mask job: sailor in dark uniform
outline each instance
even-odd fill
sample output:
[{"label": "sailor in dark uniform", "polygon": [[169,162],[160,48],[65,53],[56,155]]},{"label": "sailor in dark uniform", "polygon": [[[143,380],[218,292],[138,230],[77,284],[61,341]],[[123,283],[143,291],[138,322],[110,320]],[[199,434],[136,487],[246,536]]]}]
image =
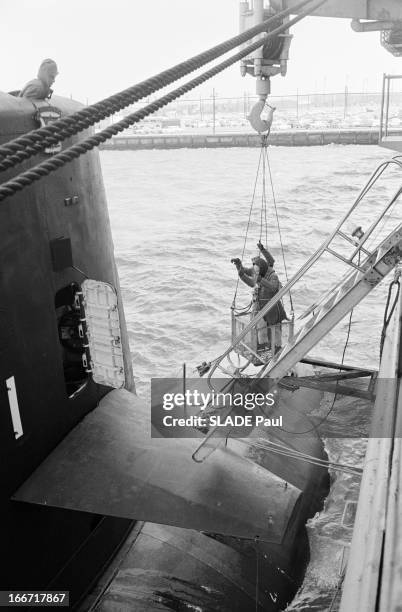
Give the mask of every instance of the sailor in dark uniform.
[{"label": "sailor in dark uniform", "polygon": [[[264,258],[260,257],[256,257],[252,259],[253,268],[247,268],[243,267],[242,262],[238,259],[233,260],[238,271],[239,277],[244,283],[253,288],[252,312],[256,314],[275,296],[282,286],[273,266],[275,260],[260,241],[257,246]],[[280,301],[263,316],[268,326],[279,325],[275,333],[275,342],[276,348],[279,348],[281,341],[281,334],[280,323],[287,318],[282,302]]]}]

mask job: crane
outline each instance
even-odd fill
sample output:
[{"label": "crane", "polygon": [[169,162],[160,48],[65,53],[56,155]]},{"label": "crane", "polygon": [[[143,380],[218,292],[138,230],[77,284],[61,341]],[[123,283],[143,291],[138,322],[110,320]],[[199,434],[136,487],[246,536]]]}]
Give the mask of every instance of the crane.
[{"label": "crane", "polygon": [[[343,18],[351,19],[351,26],[354,31],[363,33],[376,31],[380,32],[380,42],[387,50],[395,56],[402,56],[402,3],[398,0],[328,0],[310,12],[312,16]],[[250,122],[257,131],[262,132],[269,129],[273,113],[269,111],[268,120],[262,121],[260,116],[271,90],[271,78],[279,74],[285,77],[287,70],[287,65],[292,37],[288,31],[274,37],[247,57],[241,61],[241,72],[242,76],[249,74],[256,78],[256,93],[259,99],[250,114]],[[239,22],[240,32],[259,24],[283,10],[293,8],[294,14],[300,14],[304,9],[298,0],[246,0],[240,2],[239,13]],[[282,24],[283,20],[278,18],[278,26]],[[289,20],[289,16],[284,19]]]}]

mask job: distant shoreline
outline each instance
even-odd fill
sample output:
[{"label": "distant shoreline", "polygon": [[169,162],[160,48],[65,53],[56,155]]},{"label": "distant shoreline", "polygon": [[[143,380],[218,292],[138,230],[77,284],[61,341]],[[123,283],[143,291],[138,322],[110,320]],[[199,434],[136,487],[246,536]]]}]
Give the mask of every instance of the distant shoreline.
[{"label": "distant shoreline", "polygon": [[[257,133],[226,132],[212,134],[157,134],[147,135],[135,134],[116,136],[102,145],[101,149],[112,150],[176,149],[181,148],[214,148],[237,147],[258,147],[261,143],[261,138]],[[269,144],[275,146],[321,146],[331,144],[344,144],[377,145],[379,140],[378,128],[370,128],[348,129],[298,130],[274,131],[269,136]],[[389,134],[402,135],[402,130],[392,130]]]}]

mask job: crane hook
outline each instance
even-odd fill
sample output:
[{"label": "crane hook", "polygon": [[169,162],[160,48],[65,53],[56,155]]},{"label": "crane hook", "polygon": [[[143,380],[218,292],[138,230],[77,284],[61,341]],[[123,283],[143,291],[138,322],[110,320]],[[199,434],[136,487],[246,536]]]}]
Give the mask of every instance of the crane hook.
[{"label": "crane hook", "polygon": [[[268,104],[265,103],[266,100],[260,99],[252,108],[247,118],[254,129],[260,134],[264,134],[268,135],[270,131],[273,120],[273,114],[276,109]],[[261,116],[265,106],[269,109],[266,117],[264,120]]]}]

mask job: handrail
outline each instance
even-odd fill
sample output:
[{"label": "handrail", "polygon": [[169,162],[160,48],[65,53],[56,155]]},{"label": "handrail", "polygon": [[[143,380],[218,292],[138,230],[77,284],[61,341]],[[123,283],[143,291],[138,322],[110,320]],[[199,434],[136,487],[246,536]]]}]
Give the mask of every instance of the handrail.
[{"label": "handrail", "polygon": [[[211,378],[221,362],[231,353],[236,346],[240,344],[243,339],[258,323],[292,288],[318,260],[327,250],[328,247],[348,218],[361,202],[366,195],[388,167],[395,163],[402,170],[402,162],[397,158],[402,158],[402,156],[398,155],[389,160],[382,162],[375,170],[348,211],[342,218],[335,229],[316,251],[295,274],[284,287],[279,290],[277,294],[260,310],[250,322],[238,335],[228,348],[212,366],[208,374],[207,383],[211,388]],[[370,227],[370,235],[385,213],[396,200],[402,192],[401,187],[386,207],[382,215],[377,220],[376,224]],[[355,254],[359,252],[365,240],[361,239]],[[370,259],[369,255],[361,265],[362,266]]]}]

